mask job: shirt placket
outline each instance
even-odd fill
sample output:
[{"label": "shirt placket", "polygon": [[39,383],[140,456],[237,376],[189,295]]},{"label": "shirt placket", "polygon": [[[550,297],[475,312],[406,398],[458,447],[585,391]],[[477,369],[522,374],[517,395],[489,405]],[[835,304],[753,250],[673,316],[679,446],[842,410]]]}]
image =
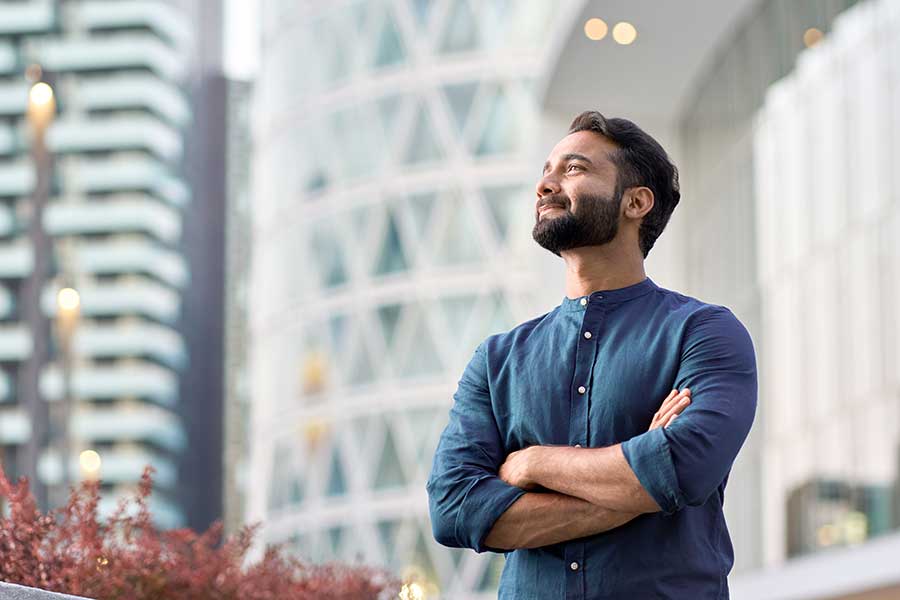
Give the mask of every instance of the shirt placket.
[{"label": "shirt placket", "polygon": [[[570,402],[569,445],[576,447],[588,447],[588,422],[591,373],[595,358],[596,342],[600,319],[602,315],[601,308],[595,300],[585,297],[580,300],[580,304],[586,308],[576,342],[574,375],[570,388]],[[581,600],[585,597],[584,564],[585,542],[571,542],[566,545],[565,555],[566,559],[566,600]]]}]

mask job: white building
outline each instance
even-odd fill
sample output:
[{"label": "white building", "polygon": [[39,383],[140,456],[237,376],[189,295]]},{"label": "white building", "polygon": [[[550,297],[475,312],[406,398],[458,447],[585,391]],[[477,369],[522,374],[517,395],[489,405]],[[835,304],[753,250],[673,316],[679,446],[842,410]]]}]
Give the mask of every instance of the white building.
[{"label": "white building", "polygon": [[[183,216],[193,197],[182,165],[185,158],[185,134],[193,120],[187,87],[189,62],[185,60],[195,41],[190,16],[174,4],[155,1],[78,1],[32,0],[0,4],[0,299],[0,357],[0,440],[4,468],[13,475],[30,475],[49,488],[51,504],[59,500],[65,467],[73,483],[88,475],[78,457],[85,449],[99,453],[103,496],[101,511],[114,509],[118,497],[134,487],[146,463],[157,469],[151,507],[160,525],[175,526],[185,523],[185,512],[178,502],[178,462],[188,440],[180,412],[179,380],[188,363],[187,347],[177,324],[182,308],[182,295],[190,280],[188,263],[181,251]],[[57,290],[68,284],[80,293],[80,317],[72,343],[70,449],[67,465],[62,459],[56,417],[65,389],[58,338],[34,341],[24,320],[20,292],[36,265],[28,232],[28,214],[35,193],[36,171],[29,154],[33,142],[26,118],[30,84],[25,69],[36,63],[54,87],[58,113],[45,138],[53,160],[51,189],[42,222],[50,241],[48,276],[41,289],[41,311],[52,322],[57,322]],[[44,344],[50,345],[39,375],[40,404],[27,404],[23,364]],[[37,450],[36,465],[28,457],[29,442]],[[46,399],[50,408],[41,416],[40,405]]]},{"label": "white building", "polygon": [[[388,2],[264,3],[262,65],[255,104],[254,231],[250,374],[253,411],[247,520],[265,520],[265,541],[288,541],[304,555],[388,565],[404,576],[411,567],[446,598],[493,597],[503,556],[440,548],[431,538],[423,483],[462,368],[480,339],[555,307],[561,297],[561,263],[530,240],[534,185],[544,158],[577,113],[589,109],[632,119],[659,140],[681,170],[682,201],[647,262],[647,272],[659,284],[733,309],[754,336],[760,368],[760,407],[755,426],[729,478],[726,512],[737,556],[731,584],[734,598],[814,598],[900,583],[888,561],[866,560],[871,569],[847,569],[855,558],[891,542],[887,536],[855,549],[817,554],[823,547],[858,543],[900,525],[889,507],[896,497],[898,430],[893,286],[878,285],[880,275],[900,265],[893,240],[897,122],[897,2],[747,0],[683,4],[640,1],[504,2],[395,0]],[[586,38],[584,24],[595,16],[607,22],[610,32],[599,42]],[[614,42],[619,21],[634,24],[638,36],[631,45]]]}]

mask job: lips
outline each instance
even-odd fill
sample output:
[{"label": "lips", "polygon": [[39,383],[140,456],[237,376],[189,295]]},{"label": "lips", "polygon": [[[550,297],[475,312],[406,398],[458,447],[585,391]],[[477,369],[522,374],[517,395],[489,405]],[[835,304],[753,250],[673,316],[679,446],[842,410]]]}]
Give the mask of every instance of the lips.
[{"label": "lips", "polygon": [[538,208],[538,212],[539,216],[545,212],[552,209],[560,209],[564,210],[565,208],[564,206],[557,204],[547,204]]}]

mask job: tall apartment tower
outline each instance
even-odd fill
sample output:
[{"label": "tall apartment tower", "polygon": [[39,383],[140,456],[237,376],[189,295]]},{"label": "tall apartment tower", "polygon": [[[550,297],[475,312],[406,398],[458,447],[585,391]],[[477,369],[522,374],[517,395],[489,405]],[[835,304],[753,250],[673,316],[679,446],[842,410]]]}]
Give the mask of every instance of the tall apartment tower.
[{"label": "tall apartment tower", "polygon": [[[12,476],[28,475],[42,504],[57,505],[67,484],[98,475],[102,483],[101,513],[114,507],[119,496],[133,487],[147,463],[155,468],[155,486],[150,505],[159,525],[178,526],[189,522],[181,464],[189,449],[191,410],[183,396],[183,380],[194,357],[184,305],[196,265],[186,235],[206,201],[194,193],[198,161],[186,158],[186,141],[198,127],[191,101],[192,56],[198,40],[188,6],[151,0],[33,0],[0,4],[0,450],[4,469]],[[29,90],[38,73],[39,65],[42,79],[52,84],[57,108],[55,120],[45,133],[46,158],[28,120]],[[78,291],[77,319],[67,330],[58,293],[65,286]],[[34,213],[40,212],[40,227],[35,227]],[[35,209],[45,199],[43,212]]]}]

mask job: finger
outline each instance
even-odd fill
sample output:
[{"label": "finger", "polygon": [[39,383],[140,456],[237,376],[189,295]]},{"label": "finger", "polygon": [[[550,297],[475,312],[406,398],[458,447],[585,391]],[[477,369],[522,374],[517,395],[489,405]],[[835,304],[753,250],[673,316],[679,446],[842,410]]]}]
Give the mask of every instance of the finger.
[{"label": "finger", "polygon": [[666,428],[673,423],[680,413],[676,413],[676,414],[671,415],[667,421],[664,426],[664,428]]},{"label": "finger", "polygon": [[673,403],[669,408],[669,409],[660,415],[660,422],[666,423],[671,416],[679,414],[691,403],[691,399],[689,395],[680,395],[678,401]]},{"label": "finger", "polygon": [[[674,389],[664,401],[654,417],[659,417],[669,412],[672,406],[678,403],[685,396],[686,392],[683,390],[678,392]],[[687,391],[688,395],[689,391]]]}]

